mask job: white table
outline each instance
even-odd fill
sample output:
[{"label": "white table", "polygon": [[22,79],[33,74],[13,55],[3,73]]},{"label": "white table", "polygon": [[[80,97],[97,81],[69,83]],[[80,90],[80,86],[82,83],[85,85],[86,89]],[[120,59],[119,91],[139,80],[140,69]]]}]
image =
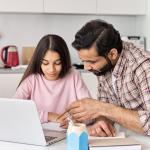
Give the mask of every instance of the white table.
[{"label": "white table", "polygon": [[4,142],[0,141],[0,149],[3,150],[67,150],[66,145],[66,140],[65,140],[58,142],[49,146],[37,146],[31,145],[21,144],[8,142]]},{"label": "white table", "polygon": [[[60,141],[54,144],[47,146],[36,146],[32,145],[22,144],[7,142],[0,141],[0,150],[67,150],[66,145],[66,140],[61,140],[63,141]],[[44,129],[52,129],[50,130],[54,129],[60,131],[62,131],[62,128],[59,127],[59,124],[53,123],[47,123],[42,125]]]},{"label": "white table", "polygon": [[[67,150],[66,144],[66,140],[63,140],[61,141],[49,146],[37,146],[22,144],[8,142],[4,142],[0,141],[0,149],[3,150]],[[125,132],[126,136],[127,137],[131,137],[139,141],[140,143],[141,141],[142,146],[142,150],[150,150],[150,137],[137,134],[123,128],[121,128],[118,130]]]},{"label": "white table", "polygon": [[[52,145],[48,146],[37,146],[22,144],[13,143],[9,142],[4,142],[0,141],[0,149],[3,150],[67,150],[66,144],[66,140],[62,140],[64,141],[61,141]],[[142,143],[142,150],[150,150],[150,137],[147,137],[138,135],[138,137],[136,134],[129,137],[134,137],[132,138],[136,139]]]}]

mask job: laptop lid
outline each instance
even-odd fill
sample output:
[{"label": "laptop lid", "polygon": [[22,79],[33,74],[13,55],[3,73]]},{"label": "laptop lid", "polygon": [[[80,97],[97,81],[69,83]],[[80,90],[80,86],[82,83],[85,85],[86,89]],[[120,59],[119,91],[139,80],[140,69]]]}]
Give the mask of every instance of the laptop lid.
[{"label": "laptop lid", "polygon": [[45,137],[44,136],[42,127],[40,122],[38,113],[36,107],[35,103],[31,100],[12,99],[6,98],[0,98],[0,140],[5,141],[15,142],[22,143],[38,145],[46,145]]}]

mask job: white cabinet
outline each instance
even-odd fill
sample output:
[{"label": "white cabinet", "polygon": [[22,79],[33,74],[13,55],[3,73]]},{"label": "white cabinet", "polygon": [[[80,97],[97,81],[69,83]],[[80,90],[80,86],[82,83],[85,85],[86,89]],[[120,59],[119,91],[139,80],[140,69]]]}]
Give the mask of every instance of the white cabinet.
[{"label": "white cabinet", "polygon": [[0,74],[0,97],[10,98],[11,97],[15,94],[16,89],[21,79],[23,74]]},{"label": "white cabinet", "polygon": [[95,14],[96,12],[96,0],[44,0],[44,12],[51,13],[66,13],[83,14]]},{"label": "white cabinet", "polygon": [[0,12],[43,12],[43,0],[0,0]]},{"label": "white cabinet", "polygon": [[145,15],[146,13],[146,0],[97,0],[97,13],[100,14],[117,15]]},{"label": "white cabinet", "polygon": [[85,83],[90,92],[92,97],[96,99],[97,99],[97,92],[98,82],[97,78],[93,73],[89,72],[82,72],[81,75],[83,79],[83,80]]},{"label": "white cabinet", "polygon": [[146,1],[148,0],[0,0],[0,12],[20,12],[47,13],[53,13],[72,14],[93,14],[112,15],[145,15],[146,13]]}]

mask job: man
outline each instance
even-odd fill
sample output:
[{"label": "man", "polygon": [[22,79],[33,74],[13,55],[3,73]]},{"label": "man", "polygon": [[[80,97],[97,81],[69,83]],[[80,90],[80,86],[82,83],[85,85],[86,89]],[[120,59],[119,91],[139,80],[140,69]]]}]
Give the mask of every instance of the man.
[{"label": "man", "polygon": [[80,30],[76,33],[74,42],[72,44],[73,47],[78,50],[78,54],[80,58],[84,64],[84,68],[89,71],[93,72],[98,78],[99,85],[98,86],[98,97],[99,101],[89,98],[80,100],[73,103],[68,107],[67,111],[71,114],[73,118],[79,121],[85,121],[88,119],[96,119],[97,121],[90,129],[92,135],[101,136],[113,136],[114,132],[113,128],[111,127],[111,123],[114,122],[118,123],[126,128],[141,134],[150,135],[150,54],[143,50],[138,48],[131,43],[123,42],[121,40],[119,32],[110,24],[104,21],[100,20],[93,20],[84,25]]}]

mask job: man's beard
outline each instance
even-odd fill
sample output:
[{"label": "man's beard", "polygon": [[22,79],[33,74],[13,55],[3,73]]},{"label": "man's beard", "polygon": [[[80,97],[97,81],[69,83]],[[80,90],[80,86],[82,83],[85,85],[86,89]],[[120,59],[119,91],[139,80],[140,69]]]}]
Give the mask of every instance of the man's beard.
[{"label": "man's beard", "polygon": [[111,72],[112,71],[114,66],[112,64],[109,58],[107,57],[105,57],[107,62],[107,63],[104,67],[99,70],[93,70],[95,69],[88,70],[92,72],[97,76],[101,76],[104,75],[108,72]]}]

